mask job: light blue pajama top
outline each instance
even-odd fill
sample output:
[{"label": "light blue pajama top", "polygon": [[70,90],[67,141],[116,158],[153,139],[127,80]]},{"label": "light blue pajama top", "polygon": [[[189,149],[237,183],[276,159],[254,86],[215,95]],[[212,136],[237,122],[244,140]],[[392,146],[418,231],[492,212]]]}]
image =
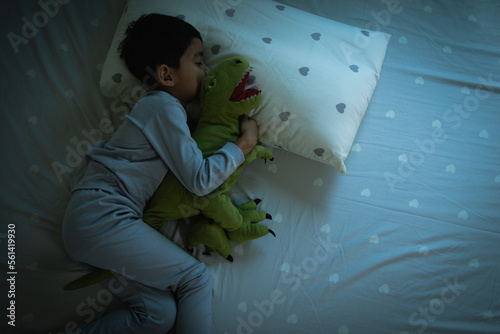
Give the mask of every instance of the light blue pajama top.
[{"label": "light blue pajama top", "polygon": [[137,209],[142,210],[168,172],[172,172],[188,190],[199,196],[206,195],[216,188],[226,179],[219,175],[230,175],[245,160],[242,151],[233,143],[228,143],[206,160],[192,138],[187,123],[187,115],[185,110],[177,100],[166,92],[155,91],[138,101],[123,123],[109,141],[93,146],[87,157],[87,164],[75,179],[71,191],[82,189],[100,189],[124,195],[137,204]]}]

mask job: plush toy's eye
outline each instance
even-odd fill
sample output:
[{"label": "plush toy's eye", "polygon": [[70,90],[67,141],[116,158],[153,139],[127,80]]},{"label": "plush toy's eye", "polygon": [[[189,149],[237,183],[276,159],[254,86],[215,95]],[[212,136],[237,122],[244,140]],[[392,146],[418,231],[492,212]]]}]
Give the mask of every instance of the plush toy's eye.
[{"label": "plush toy's eye", "polygon": [[208,85],[208,89],[210,90],[213,89],[216,85],[216,81],[214,78],[213,81],[212,79]]}]

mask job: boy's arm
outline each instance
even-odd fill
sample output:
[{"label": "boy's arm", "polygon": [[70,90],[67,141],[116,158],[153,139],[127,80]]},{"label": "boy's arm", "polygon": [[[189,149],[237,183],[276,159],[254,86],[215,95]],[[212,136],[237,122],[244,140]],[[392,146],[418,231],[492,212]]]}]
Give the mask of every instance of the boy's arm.
[{"label": "boy's arm", "polygon": [[[196,143],[192,138],[187,124],[185,111],[181,106],[174,104],[167,104],[158,112],[154,116],[143,130],[150,143],[170,170],[188,190],[199,196],[203,196],[211,192],[223,183],[236,169],[244,160],[243,150],[236,144],[228,143],[208,158],[204,159]],[[247,133],[239,143],[245,151],[252,145],[251,135],[256,131],[245,129]],[[244,126],[253,127],[248,124]]]}]

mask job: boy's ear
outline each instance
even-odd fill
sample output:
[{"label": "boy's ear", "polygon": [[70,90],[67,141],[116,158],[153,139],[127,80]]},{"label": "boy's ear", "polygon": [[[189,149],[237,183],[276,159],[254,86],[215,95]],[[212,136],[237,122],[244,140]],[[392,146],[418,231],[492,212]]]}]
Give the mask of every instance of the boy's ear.
[{"label": "boy's ear", "polygon": [[173,77],[172,69],[166,65],[162,64],[157,67],[156,73],[158,82],[162,85],[168,87],[174,86],[175,83]]}]

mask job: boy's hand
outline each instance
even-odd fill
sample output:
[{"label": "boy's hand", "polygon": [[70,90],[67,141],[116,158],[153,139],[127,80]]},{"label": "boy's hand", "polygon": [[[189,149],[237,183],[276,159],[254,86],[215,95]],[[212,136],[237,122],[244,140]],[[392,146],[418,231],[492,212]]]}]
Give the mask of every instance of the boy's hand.
[{"label": "boy's hand", "polygon": [[256,121],[250,118],[246,115],[242,115],[240,119],[240,126],[241,136],[235,143],[242,151],[245,157],[254,147],[257,143],[258,139],[258,126]]},{"label": "boy's hand", "polygon": [[254,119],[249,118],[247,115],[244,115],[240,117],[240,127],[241,135],[244,136],[250,136],[255,138],[255,142],[257,143],[259,131],[257,123]]}]

